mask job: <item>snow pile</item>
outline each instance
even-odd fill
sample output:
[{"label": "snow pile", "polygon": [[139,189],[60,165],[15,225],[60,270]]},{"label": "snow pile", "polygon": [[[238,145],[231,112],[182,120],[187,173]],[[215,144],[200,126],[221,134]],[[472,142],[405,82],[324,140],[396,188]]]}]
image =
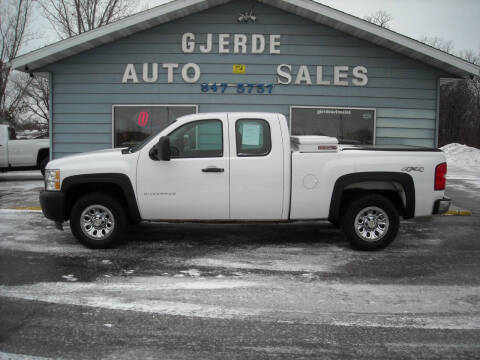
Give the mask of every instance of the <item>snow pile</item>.
[{"label": "snow pile", "polygon": [[447,159],[448,166],[451,166],[461,168],[468,170],[480,170],[480,149],[456,143],[452,143],[441,147],[445,154]]}]

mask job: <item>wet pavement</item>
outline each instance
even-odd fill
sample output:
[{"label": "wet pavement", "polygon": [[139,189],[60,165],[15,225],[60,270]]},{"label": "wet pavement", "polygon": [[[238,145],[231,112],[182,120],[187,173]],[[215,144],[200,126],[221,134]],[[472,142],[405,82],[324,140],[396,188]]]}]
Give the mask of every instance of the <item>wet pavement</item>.
[{"label": "wet pavement", "polygon": [[455,199],[457,206],[473,211],[470,217],[443,216],[403,221],[399,236],[389,248],[375,253],[353,251],[337,229],[325,222],[259,225],[141,224],[130,229],[125,241],[116,249],[98,251],[87,249],[78,244],[67,227],[61,233],[37,211],[20,211],[11,209],[38,206],[35,197],[42,185],[41,179],[33,175],[16,176],[0,174],[0,358],[28,359],[37,358],[91,359],[95,358],[230,359],[263,359],[324,358],[329,359],[440,358],[471,359],[480,357],[480,297],[479,187],[467,178],[449,179],[448,195]]},{"label": "wet pavement", "polygon": [[14,172],[0,173],[0,209],[9,209],[33,207],[39,207],[38,193],[44,188],[43,178],[40,171],[16,171]]}]

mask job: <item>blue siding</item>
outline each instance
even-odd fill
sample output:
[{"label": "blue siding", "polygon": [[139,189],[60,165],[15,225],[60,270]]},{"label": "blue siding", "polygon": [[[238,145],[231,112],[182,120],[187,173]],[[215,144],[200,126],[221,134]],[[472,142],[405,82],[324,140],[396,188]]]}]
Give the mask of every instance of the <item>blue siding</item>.
[{"label": "blue siding", "polygon": [[[261,111],[280,112],[289,117],[290,106],[340,106],[377,108],[376,142],[380,144],[403,144],[433,146],[435,137],[437,79],[445,74],[434,68],[386,49],[300,17],[260,3],[256,5],[257,24],[236,24],[236,14],[245,10],[245,1],[235,1],[124,38],[63,60],[44,69],[53,72],[53,158],[72,153],[112,147],[112,104],[199,104],[199,112],[222,111]],[[324,79],[333,80],[333,65],[367,66],[369,81],[367,87],[312,86],[302,85],[276,86],[272,95],[237,95],[233,88],[226,94],[201,93],[199,85],[203,82],[277,83],[276,66],[283,63],[291,64],[295,75],[300,65],[309,65],[312,81],[316,81],[316,65],[324,65]],[[181,35],[187,32],[196,33],[198,43],[206,39],[206,33],[281,34],[281,55],[254,55],[218,54],[218,40],[214,34],[213,53],[183,54],[181,50]],[[141,73],[142,63],[198,63],[203,73],[198,84],[184,84],[179,69],[175,69],[174,84],[167,84],[166,70],[160,67],[158,81],[153,84],[121,84],[126,63],[134,63],[138,73]],[[232,75],[232,64],[246,64],[246,75]]]}]

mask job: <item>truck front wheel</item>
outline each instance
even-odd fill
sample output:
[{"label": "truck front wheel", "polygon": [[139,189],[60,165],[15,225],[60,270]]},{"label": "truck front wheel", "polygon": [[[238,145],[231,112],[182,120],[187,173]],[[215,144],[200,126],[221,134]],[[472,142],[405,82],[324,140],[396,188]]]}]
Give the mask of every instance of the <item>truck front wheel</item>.
[{"label": "truck front wheel", "polygon": [[367,194],[353,200],[348,206],[342,222],[342,227],[346,237],[353,247],[360,250],[372,251],[382,249],[389,245],[395,238],[398,232],[399,226],[399,215],[397,210],[393,203],[385,196],[377,194]]},{"label": "truck front wheel", "polygon": [[121,236],[125,233],[126,229],[127,220],[123,206],[116,198],[108,194],[96,193],[92,193],[84,196],[77,200],[72,209],[70,219],[70,226],[73,234],[82,244],[90,248],[97,249],[103,249],[111,247],[120,240]]}]

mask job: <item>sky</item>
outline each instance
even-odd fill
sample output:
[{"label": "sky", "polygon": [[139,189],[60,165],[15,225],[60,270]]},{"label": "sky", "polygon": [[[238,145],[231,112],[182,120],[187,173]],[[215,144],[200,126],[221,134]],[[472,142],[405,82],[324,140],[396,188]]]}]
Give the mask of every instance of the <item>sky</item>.
[{"label": "sky", "polygon": [[322,0],[321,3],[362,18],[378,10],[384,10],[391,14],[393,18],[390,24],[391,29],[404,35],[417,39],[425,35],[430,37],[435,36],[454,41],[456,51],[470,49],[476,52],[480,51],[480,0]]},{"label": "sky", "polygon": [[[393,18],[390,24],[390,29],[417,40],[423,36],[438,37],[453,41],[456,52],[469,49],[476,53],[480,52],[480,25],[479,21],[480,9],[480,0],[322,0],[318,2],[361,18],[379,10],[384,10],[391,14]],[[39,16],[35,16],[36,20],[32,27],[38,35],[36,40],[24,48],[22,52],[27,52],[56,41],[56,35],[51,28],[50,24]],[[140,0],[140,8],[143,9],[163,4],[171,0]],[[36,12],[41,15],[38,8]]]}]

